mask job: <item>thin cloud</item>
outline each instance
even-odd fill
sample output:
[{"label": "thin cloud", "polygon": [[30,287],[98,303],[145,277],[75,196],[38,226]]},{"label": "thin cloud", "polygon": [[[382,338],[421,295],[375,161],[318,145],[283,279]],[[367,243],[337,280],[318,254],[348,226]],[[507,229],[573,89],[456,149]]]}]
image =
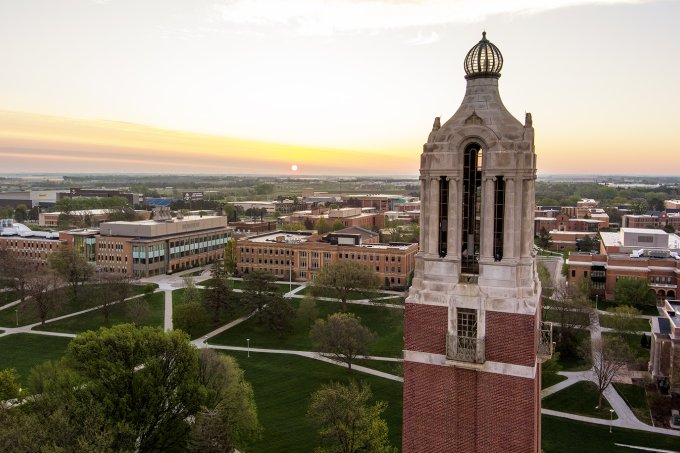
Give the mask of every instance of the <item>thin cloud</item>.
[{"label": "thin cloud", "polygon": [[429,35],[424,35],[419,31],[417,37],[407,41],[407,44],[414,45],[425,45],[432,44],[439,41],[441,39],[439,34],[433,30]]},{"label": "thin cloud", "polygon": [[287,0],[225,0],[215,5],[215,10],[224,22],[231,25],[256,28],[263,27],[283,27],[304,35],[329,35],[340,32],[367,32],[414,27],[421,27],[459,23],[469,23],[478,22],[497,14],[534,14],[560,8],[585,5],[631,4],[644,3],[650,0],[461,0]]}]

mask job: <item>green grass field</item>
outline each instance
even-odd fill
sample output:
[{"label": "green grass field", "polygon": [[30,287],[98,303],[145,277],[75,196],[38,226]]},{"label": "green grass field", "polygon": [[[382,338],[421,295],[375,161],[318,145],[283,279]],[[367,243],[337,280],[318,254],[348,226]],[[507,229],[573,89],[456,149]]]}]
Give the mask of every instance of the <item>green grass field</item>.
[{"label": "green grass field", "polygon": [[628,345],[635,359],[635,362],[643,367],[650,360],[650,349],[642,347],[641,342],[641,335],[635,334],[628,334],[609,332],[602,333],[604,340],[617,336],[621,337]]},{"label": "green grass field", "polygon": [[[543,312],[543,321],[556,322],[560,322],[561,318],[560,311],[552,309],[544,309]],[[588,326],[590,322],[589,315],[587,312],[576,313],[570,314],[570,317],[576,321],[581,325]]]},{"label": "green grass field", "polygon": [[[310,294],[318,297],[339,298],[337,293],[333,288],[317,287],[310,286],[306,287],[296,294],[305,295]],[[392,294],[380,292],[381,291],[355,291],[349,293],[348,300],[372,299],[373,298],[387,296]]]},{"label": "green grass field", "polygon": [[[217,323],[212,320],[212,313],[210,313],[210,318],[209,322],[196,331],[194,338],[198,338],[242,316],[248,311],[240,310],[229,314],[222,312]],[[184,304],[184,297],[185,289],[181,288],[173,291],[173,306]],[[196,289],[202,293],[206,290],[198,288]]]},{"label": "green grass field", "polygon": [[[291,287],[294,289],[301,285],[298,283],[292,282],[292,285],[285,281],[285,284],[281,283],[275,283],[277,288],[281,293],[285,293],[289,292]],[[233,289],[244,289],[244,284],[243,280],[238,280],[230,279],[231,284]],[[205,287],[209,286],[213,280],[211,278],[195,284]]]},{"label": "green grass field", "polygon": [[563,381],[567,379],[567,378],[568,377],[557,374],[551,374],[543,376],[542,377],[541,383],[542,389],[544,389],[550,387]]},{"label": "green grass field", "polygon": [[676,451],[680,449],[680,438],[638,431],[624,429],[615,427],[610,435],[608,426],[589,424],[551,416],[542,416],[542,448],[545,453],[570,453],[577,452],[618,453],[633,452],[637,450],[615,446],[615,443]]},{"label": "green grass field", "polygon": [[13,302],[19,299],[18,295],[17,295],[16,291],[12,290],[8,290],[10,291],[6,291],[0,292],[0,307],[12,302]]},{"label": "green grass field", "polygon": [[[587,381],[581,381],[562,390],[546,397],[542,401],[542,407],[549,409],[570,413],[592,417],[610,419],[610,406],[604,397],[601,409],[595,409],[598,402],[597,387],[594,383]],[[614,420],[618,415],[614,414]]]},{"label": "green grass field", "polygon": [[644,387],[632,384],[613,383],[614,387],[633,411],[637,418],[644,423],[651,425],[652,421],[646,396],[646,392]]},{"label": "green grass field", "polygon": [[[641,311],[642,315],[658,316],[658,310],[655,305],[647,305],[635,304],[634,307]],[[605,310],[619,306],[619,304],[612,302],[599,300],[597,306],[598,310]],[[593,304],[594,307],[594,301]]]},{"label": "green grass field", "polygon": [[0,338],[0,369],[11,368],[16,368],[20,376],[19,380],[24,386],[28,381],[29,371],[33,367],[45,361],[59,359],[64,353],[71,339],[69,338],[31,334],[14,334]]},{"label": "green grass field", "polygon": [[[578,354],[569,356],[560,353],[560,358],[559,362],[563,371],[583,371],[589,369],[593,364],[587,359]],[[584,349],[590,349],[590,332],[587,330],[576,329],[574,331],[577,343]],[[554,340],[559,342],[559,338],[554,331]],[[559,350],[559,343],[558,348]]]},{"label": "green grass field", "polygon": [[[636,331],[651,331],[651,326],[650,321],[647,319],[637,318],[631,321],[631,327]],[[602,327],[612,328],[616,328],[613,316],[603,315],[599,315],[599,322]]]},{"label": "green grass field", "polygon": [[257,406],[259,419],[264,429],[263,438],[253,445],[244,450],[250,453],[265,452],[293,452],[312,451],[317,442],[316,430],[306,415],[311,395],[315,391],[322,385],[332,381],[345,382],[351,379],[368,382],[373,392],[374,399],[388,402],[388,406],[383,416],[387,421],[389,429],[389,437],[393,446],[401,447],[402,393],[402,384],[362,373],[350,372],[345,368],[307,358],[274,354],[262,354],[252,353],[249,359],[245,353],[230,353],[244,370],[246,379],[253,385]]},{"label": "green grass field", "polygon": [[[369,349],[369,355],[398,357],[402,356],[403,342],[403,310],[381,307],[349,304],[348,310],[361,318],[361,322],[376,334],[378,339]],[[299,350],[312,350],[312,343],[309,337],[309,329],[296,324],[292,333],[283,338],[273,333],[264,325],[259,324],[252,318],[210,339],[210,343],[219,344],[241,346],[245,345],[246,339],[250,337],[250,345],[254,348],[265,348]],[[340,311],[340,304],[336,302],[317,301],[319,317],[324,318],[329,314]],[[296,307],[299,303],[299,298],[290,302]]]},{"label": "green grass field", "polygon": [[45,324],[45,326],[38,326],[33,329],[37,330],[72,333],[78,333],[90,330],[96,330],[102,327],[109,327],[118,324],[135,322],[138,326],[145,326],[162,327],[164,320],[164,292],[159,292],[152,295],[149,305],[149,312],[148,316],[140,320],[133,319],[127,310],[127,306],[133,301],[128,301],[112,305],[110,311],[108,323],[106,323],[101,309],[95,310],[76,316]]},{"label": "green grass field", "polygon": [[403,363],[401,362],[386,361],[380,360],[360,359],[356,359],[354,362],[355,364],[387,373],[403,377]]},{"label": "green grass field", "polygon": [[[101,304],[97,296],[97,285],[89,285],[79,289],[80,293],[77,299],[72,296],[70,288],[65,287],[58,290],[62,293],[64,302],[55,307],[48,314],[48,319],[90,308]],[[17,305],[19,321],[19,326],[40,322],[40,319],[35,309],[31,304],[29,299],[22,304]],[[0,326],[15,326],[16,324],[14,309],[0,311]],[[144,285],[131,285],[130,296],[143,293]]]}]

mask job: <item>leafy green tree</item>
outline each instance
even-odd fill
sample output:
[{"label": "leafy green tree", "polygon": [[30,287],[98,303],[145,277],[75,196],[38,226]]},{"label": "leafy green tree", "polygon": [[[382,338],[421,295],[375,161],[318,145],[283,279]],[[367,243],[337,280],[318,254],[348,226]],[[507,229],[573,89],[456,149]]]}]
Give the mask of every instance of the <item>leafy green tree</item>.
[{"label": "leafy green tree", "polygon": [[305,295],[305,296],[299,305],[296,313],[296,317],[299,324],[305,329],[309,329],[314,322],[318,318],[319,312],[316,303],[315,299],[310,295]]},{"label": "leafy green tree", "polygon": [[368,291],[376,289],[380,286],[380,278],[373,270],[368,267],[352,261],[346,260],[342,260],[322,267],[317,274],[312,288],[321,288],[325,287],[334,289],[340,301],[341,299],[343,312],[347,310],[347,299],[351,292],[362,290]]},{"label": "leafy green tree", "polygon": [[269,183],[260,183],[255,186],[255,190],[256,194],[270,194],[274,192],[274,185]]},{"label": "leafy green tree", "polygon": [[263,308],[262,316],[269,329],[282,337],[289,333],[292,329],[292,323],[295,318],[295,310],[291,305],[280,293],[276,293]]},{"label": "leafy green tree", "polygon": [[325,320],[317,319],[310,331],[310,336],[315,350],[323,354],[328,354],[338,360],[347,364],[349,369],[357,356],[366,355],[369,347],[376,339],[375,334],[361,324],[361,319],[351,313],[334,313]]},{"label": "leafy green tree", "polygon": [[638,330],[636,320],[641,315],[641,311],[629,305],[624,305],[611,308],[607,310],[610,314],[614,329],[623,332],[633,332]]},{"label": "leafy green tree", "polygon": [[550,272],[547,268],[543,262],[537,261],[536,265],[537,269],[538,276],[541,283],[542,289],[542,296],[547,297],[551,297],[553,290],[553,281]]},{"label": "leafy green tree", "polygon": [[224,270],[227,275],[234,275],[237,269],[236,244],[236,239],[229,237],[225,245],[224,262]]},{"label": "leafy green tree", "polygon": [[51,268],[70,285],[74,298],[78,298],[78,289],[84,285],[94,274],[94,268],[86,259],[83,255],[79,253],[71,245],[64,245],[48,256],[48,263]]},{"label": "leafy green tree", "polygon": [[215,323],[219,322],[221,313],[229,313],[234,311],[235,297],[227,275],[224,270],[224,266],[215,261],[211,269],[211,278],[205,291],[203,300],[207,310],[212,313],[212,318]]},{"label": "leafy green tree", "polygon": [[200,301],[191,301],[176,305],[173,309],[173,328],[182,330],[188,333],[191,338],[196,338],[202,330],[202,328],[210,322],[210,316],[205,307]]},{"label": "leafy green tree", "polygon": [[615,283],[614,292],[615,302],[620,305],[656,305],[656,298],[654,293],[651,289],[649,283],[646,279],[626,278],[621,278]]},{"label": "leafy green tree", "polygon": [[551,236],[545,228],[541,228],[541,229],[536,240],[536,243],[538,247],[545,250],[549,250],[551,246],[552,240]]},{"label": "leafy green tree", "polygon": [[331,225],[327,222],[325,218],[320,218],[315,225],[313,228],[317,230],[318,234],[325,234],[331,231],[332,230]]},{"label": "leafy green tree", "polygon": [[23,223],[28,217],[28,209],[26,205],[24,204],[18,204],[14,211],[14,219],[16,222]]},{"label": "leafy green tree", "polygon": [[260,270],[255,270],[245,275],[243,282],[243,287],[242,300],[243,304],[251,309],[257,311],[256,316],[260,323],[264,320],[264,307],[275,299],[279,294],[276,284],[274,283],[276,279],[274,275],[268,272]]},{"label": "leafy green tree", "polygon": [[332,231],[336,231],[341,230],[345,228],[345,225],[339,220],[335,220],[332,225]]},{"label": "leafy green tree", "polygon": [[258,421],[257,412],[252,386],[245,380],[244,373],[233,357],[223,355],[209,349],[203,349],[199,352],[200,382],[206,390],[206,397],[205,404],[198,413],[194,424],[191,429],[189,441],[189,451],[196,452],[220,452],[231,451],[235,448],[245,450],[249,443],[260,437],[261,427]]},{"label": "leafy green tree", "polygon": [[21,390],[18,382],[18,374],[15,368],[10,368],[8,369],[0,370],[0,407],[3,401],[20,397]]},{"label": "leafy green tree", "polygon": [[69,345],[64,362],[88,384],[79,390],[92,400],[100,403],[106,420],[125,425],[127,434],[139,451],[157,451],[166,450],[182,442],[188,433],[187,417],[198,412],[204,393],[199,383],[199,370],[198,351],[190,344],[187,335],[180,331],[164,332],[160,329],[147,327],[137,328],[129,323],[80,334]]},{"label": "leafy green tree", "polygon": [[361,385],[351,382],[347,385],[333,382],[324,385],[312,395],[308,413],[310,420],[318,427],[321,444],[315,451],[319,453],[357,453],[361,452],[384,453],[396,453],[396,449],[390,446],[388,439],[388,429],[386,421],[381,417],[387,406],[386,402],[381,401],[369,406],[372,395],[370,387],[364,381]]}]

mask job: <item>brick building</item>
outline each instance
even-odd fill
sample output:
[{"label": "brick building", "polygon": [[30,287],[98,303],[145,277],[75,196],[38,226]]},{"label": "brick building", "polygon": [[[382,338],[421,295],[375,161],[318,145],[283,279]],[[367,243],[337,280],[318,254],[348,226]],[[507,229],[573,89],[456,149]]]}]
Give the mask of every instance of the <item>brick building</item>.
[{"label": "brick building", "polygon": [[680,250],[680,236],[667,233],[662,230],[623,228],[618,232],[600,232],[600,254],[580,253],[570,253],[568,260],[568,285],[575,285],[582,279],[588,279],[592,284],[593,294],[608,300],[613,299],[616,282],[622,278],[646,279],[659,301],[677,296],[678,277],[680,273],[680,259],[677,254]]},{"label": "brick building", "polygon": [[324,266],[342,260],[349,260],[367,265],[378,274],[386,287],[402,287],[407,285],[409,274],[413,271],[417,244],[404,244],[400,243],[382,244],[375,242],[376,234],[357,227],[331,233],[323,237],[310,232],[291,232],[279,231],[241,239],[236,242],[238,271],[243,274],[255,270],[265,270],[284,280],[303,281],[313,280],[316,272]]},{"label": "brick building", "polygon": [[680,213],[673,213],[659,212],[659,213],[639,215],[626,214],[622,218],[622,227],[631,228],[663,228],[667,226],[670,226],[674,229],[670,231],[680,231]]},{"label": "brick building", "polygon": [[531,114],[522,125],[503,106],[498,89],[502,58],[497,48],[484,37],[468,54],[465,60],[467,87],[463,102],[451,119],[442,125],[437,117],[421,156],[421,251],[417,254],[415,275],[405,309],[403,452],[478,452],[535,453],[540,451],[540,358],[548,358],[551,348],[550,331],[543,332],[540,314],[540,283],[537,277],[533,248],[536,161]]},{"label": "brick building", "polygon": [[23,224],[13,222],[12,219],[2,219],[0,222],[0,252],[5,253],[27,260],[36,264],[36,266],[43,267],[47,265],[47,259],[50,254],[58,250],[64,243],[58,233],[35,231],[31,230]]},{"label": "brick building", "polygon": [[649,369],[655,382],[662,387],[668,389],[670,393],[680,396],[680,300],[666,299],[662,309],[662,316],[652,318],[652,339]]},{"label": "brick building", "polygon": [[236,233],[262,233],[264,232],[275,231],[278,223],[274,220],[270,221],[244,221],[243,220],[236,222],[230,222],[229,225]]}]

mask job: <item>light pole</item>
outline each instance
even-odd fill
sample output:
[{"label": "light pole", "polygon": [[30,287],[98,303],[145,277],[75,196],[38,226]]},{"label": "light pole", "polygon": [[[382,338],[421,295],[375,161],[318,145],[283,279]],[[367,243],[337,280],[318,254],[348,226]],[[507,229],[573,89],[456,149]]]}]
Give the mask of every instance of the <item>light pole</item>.
[{"label": "light pole", "polygon": [[595,304],[596,312],[598,309],[598,304],[599,294],[597,294],[595,295],[596,299]]},{"label": "light pole", "polygon": [[609,431],[610,435],[612,433],[613,417],[614,410],[612,409],[610,409],[610,427]]},{"label": "light pole", "polygon": [[16,327],[17,326],[18,328],[18,309],[15,309]]},{"label": "light pole", "polygon": [[291,259],[289,259],[289,294],[292,290],[292,267],[293,265],[292,256],[291,254]]},{"label": "light pole", "polygon": [[250,355],[250,343],[249,345],[250,340],[248,337],[247,342],[247,356],[249,359]]}]

